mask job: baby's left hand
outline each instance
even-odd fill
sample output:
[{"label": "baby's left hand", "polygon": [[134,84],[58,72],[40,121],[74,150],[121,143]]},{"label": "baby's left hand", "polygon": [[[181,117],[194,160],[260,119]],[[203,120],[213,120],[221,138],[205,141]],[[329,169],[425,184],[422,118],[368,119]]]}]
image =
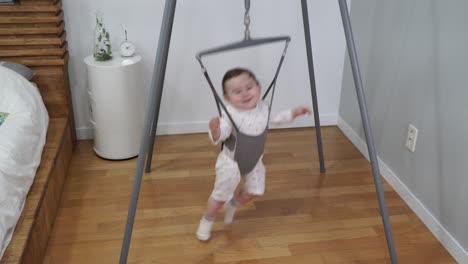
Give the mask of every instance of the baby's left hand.
[{"label": "baby's left hand", "polygon": [[299,116],[307,114],[310,115],[311,113],[311,111],[309,107],[304,106],[300,106],[300,107],[295,108],[292,113],[294,119],[295,118]]}]

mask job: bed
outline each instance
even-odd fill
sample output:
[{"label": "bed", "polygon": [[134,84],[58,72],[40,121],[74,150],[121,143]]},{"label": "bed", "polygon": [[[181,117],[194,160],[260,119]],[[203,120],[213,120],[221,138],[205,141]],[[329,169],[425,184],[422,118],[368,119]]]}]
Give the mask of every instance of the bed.
[{"label": "bed", "polygon": [[[18,193],[24,196],[29,183],[30,187],[24,200],[17,200],[12,210],[17,213],[21,209],[12,234],[0,260],[0,264],[23,263],[42,263],[47,247],[50,232],[53,226],[74,145],[75,138],[73,116],[68,80],[68,54],[61,2],[52,0],[23,0],[13,5],[0,5],[0,61],[7,61],[23,65],[33,70],[34,74],[30,81],[21,80],[22,84],[27,87],[32,98],[24,107],[35,105],[39,112],[46,110],[48,118],[45,137],[43,139],[44,125],[38,125],[33,129],[29,128],[24,131],[36,133],[35,144],[36,148],[30,147],[28,153],[37,163],[30,162],[27,172],[31,172],[36,167],[33,177],[24,176],[25,180]],[[0,127],[8,128],[13,114],[9,113]],[[0,76],[7,75],[14,79],[19,77],[5,70],[0,70]],[[33,122],[45,122],[44,114],[37,114]],[[36,158],[40,152],[40,162]],[[42,150],[36,149],[43,144]]]},{"label": "bed", "polygon": [[36,86],[18,73],[0,64],[0,113],[2,117],[0,127],[0,258],[1,258],[12,237],[15,228],[23,209],[25,200],[36,174],[37,169],[40,163],[47,132],[49,117],[41,96]]}]

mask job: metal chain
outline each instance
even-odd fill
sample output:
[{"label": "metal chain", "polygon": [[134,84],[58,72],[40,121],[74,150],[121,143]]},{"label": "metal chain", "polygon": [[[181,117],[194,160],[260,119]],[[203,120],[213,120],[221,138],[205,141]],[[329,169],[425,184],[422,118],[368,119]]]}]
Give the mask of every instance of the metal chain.
[{"label": "metal chain", "polygon": [[250,0],[245,0],[245,11],[244,20],[245,30],[244,34],[245,40],[249,40],[251,38],[250,35],[250,17],[249,13],[250,9]]}]

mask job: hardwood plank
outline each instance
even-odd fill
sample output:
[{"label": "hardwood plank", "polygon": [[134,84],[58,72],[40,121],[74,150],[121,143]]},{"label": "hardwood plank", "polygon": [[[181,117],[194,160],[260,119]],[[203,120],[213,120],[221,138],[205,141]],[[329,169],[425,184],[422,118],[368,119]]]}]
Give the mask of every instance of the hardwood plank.
[{"label": "hardwood plank", "polygon": [[[154,156],[152,172],[144,175],[139,200],[128,263],[270,263],[390,263],[372,175],[368,162],[342,133],[335,127],[324,127],[322,131],[327,155],[327,174],[320,174],[315,151],[314,128],[272,130],[266,146],[267,188],[265,195],[238,209],[233,225],[224,226],[222,212],[215,222],[211,239],[208,243],[198,242],[194,234],[213,184],[215,161],[219,148],[211,145],[205,134],[158,136]],[[118,162],[102,160],[94,154],[92,141],[79,141],[76,149],[56,222],[48,247],[46,263],[114,263],[118,261],[135,169],[136,159]],[[400,263],[456,263],[449,254],[388,184],[384,182],[385,193]],[[423,251],[430,251],[429,256],[424,256]]]}]

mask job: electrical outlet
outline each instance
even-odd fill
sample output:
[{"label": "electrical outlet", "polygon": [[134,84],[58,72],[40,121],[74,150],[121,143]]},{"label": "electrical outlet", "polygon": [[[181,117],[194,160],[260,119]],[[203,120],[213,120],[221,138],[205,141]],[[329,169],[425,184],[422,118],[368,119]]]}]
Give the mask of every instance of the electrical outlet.
[{"label": "electrical outlet", "polygon": [[405,145],[411,152],[415,152],[416,143],[417,141],[418,129],[411,124],[409,124],[408,131],[408,132]]}]

